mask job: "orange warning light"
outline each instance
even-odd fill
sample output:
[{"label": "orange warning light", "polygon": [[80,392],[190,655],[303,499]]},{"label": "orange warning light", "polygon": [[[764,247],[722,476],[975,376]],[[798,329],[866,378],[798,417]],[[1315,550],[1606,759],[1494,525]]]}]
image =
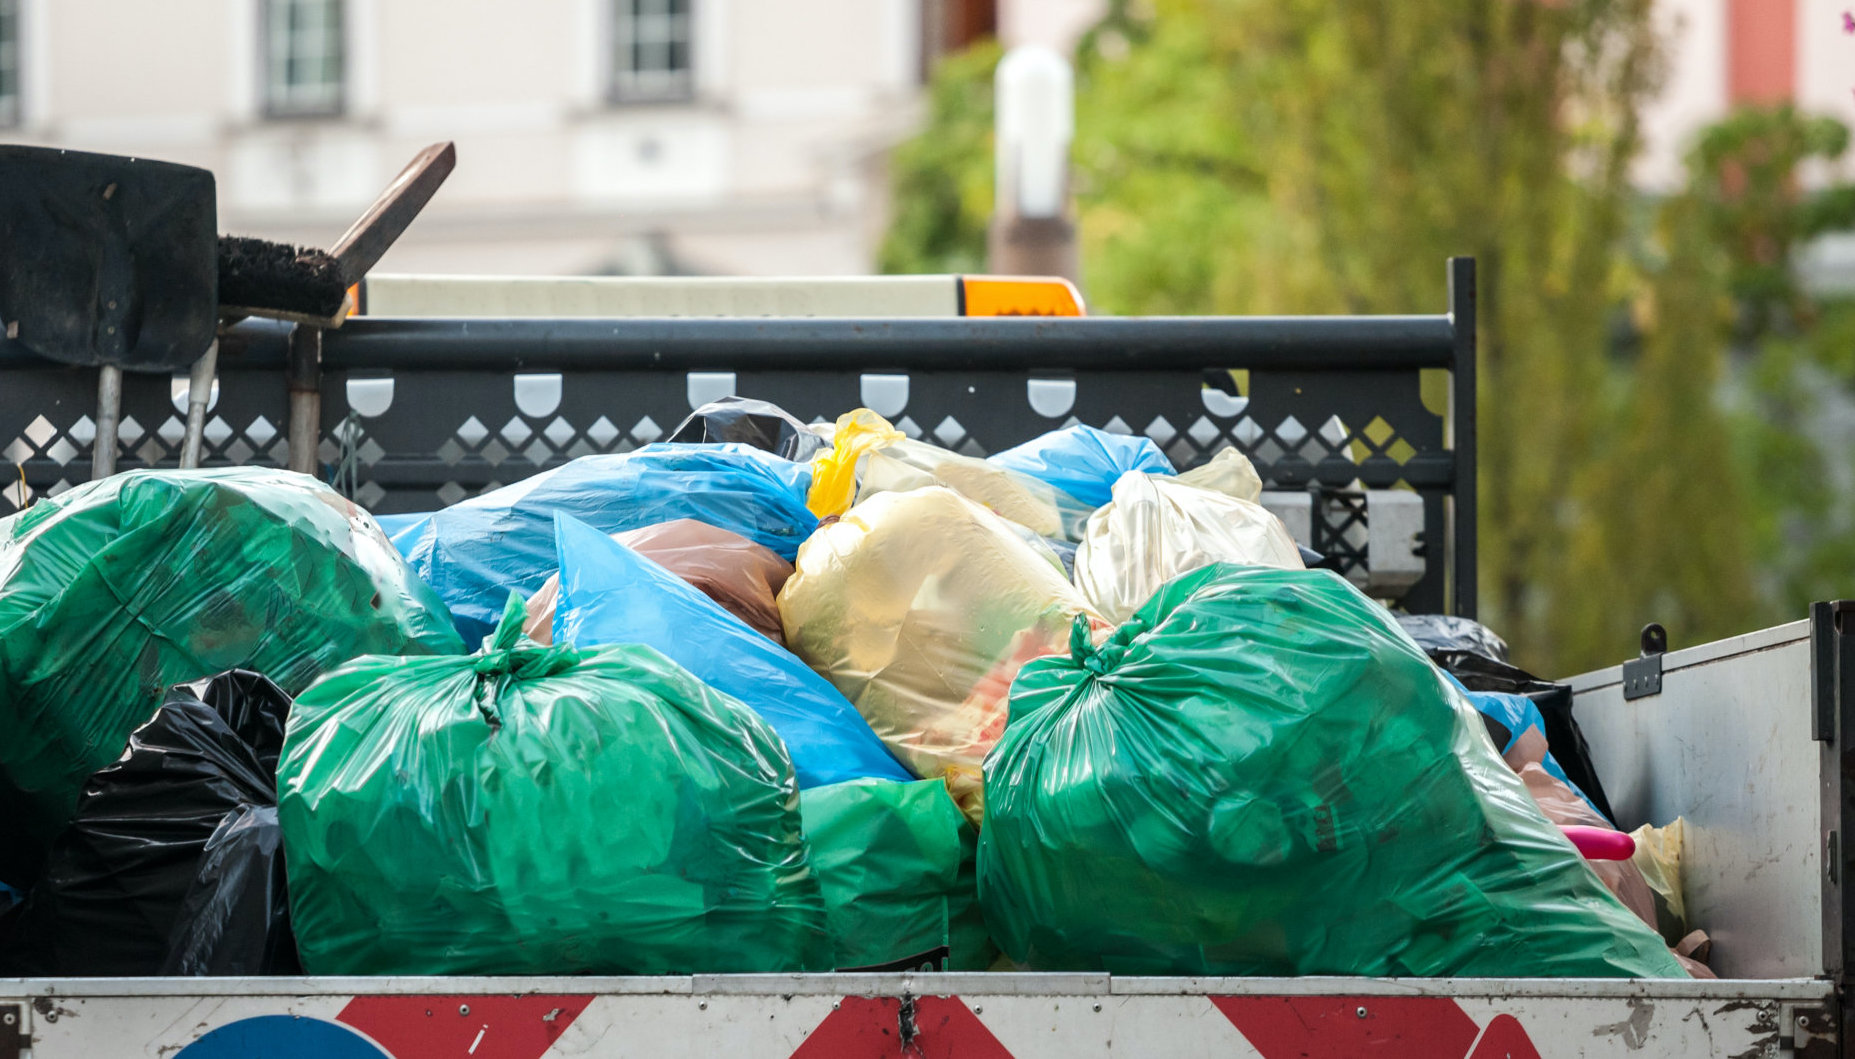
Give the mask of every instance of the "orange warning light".
[{"label": "orange warning light", "polygon": [[1024,277],[960,276],[962,315],[970,317],[1023,316],[1086,316],[1086,310],[1082,297],[1073,284],[1061,277]]}]

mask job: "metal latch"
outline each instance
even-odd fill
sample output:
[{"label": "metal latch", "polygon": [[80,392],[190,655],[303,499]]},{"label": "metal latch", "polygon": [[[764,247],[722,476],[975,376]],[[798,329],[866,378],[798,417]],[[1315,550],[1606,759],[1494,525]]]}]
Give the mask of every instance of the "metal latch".
[{"label": "metal latch", "polygon": [[1662,691],[1662,656],[1667,650],[1667,632],[1659,623],[1649,623],[1641,632],[1641,652],[1639,658],[1623,663],[1623,698],[1631,700],[1658,694]]},{"label": "metal latch", "polygon": [[29,1037],[24,1033],[24,1005],[14,1004],[0,1005],[0,1059],[18,1059],[29,1041]]},{"label": "metal latch", "polygon": [[1795,1005],[1787,1004],[1780,1007],[1780,1031],[1778,1043],[1780,1049],[1788,1051],[1800,1059],[1835,1059],[1839,1056],[1837,1027],[1828,1009],[1820,1005]]}]

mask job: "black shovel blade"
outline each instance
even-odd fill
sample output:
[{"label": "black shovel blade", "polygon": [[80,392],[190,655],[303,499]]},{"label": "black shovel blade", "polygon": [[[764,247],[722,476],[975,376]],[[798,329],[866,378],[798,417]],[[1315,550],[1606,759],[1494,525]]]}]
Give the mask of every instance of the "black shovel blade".
[{"label": "black shovel blade", "polygon": [[86,366],[113,364],[128,370],[173,371],[195,362],[213,340],[217,314],[216,204],[214,176],[206,169],[129,157],[0,144],[0,354],[21,349],[55,361]]}]

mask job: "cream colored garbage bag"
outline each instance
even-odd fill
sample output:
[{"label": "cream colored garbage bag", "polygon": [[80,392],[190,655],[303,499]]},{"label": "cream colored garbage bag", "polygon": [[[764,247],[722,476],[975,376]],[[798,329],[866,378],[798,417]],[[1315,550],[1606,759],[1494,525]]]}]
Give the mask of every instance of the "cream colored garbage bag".
[{"label": "cream colored garbage bag", "polygon": [[1067,650],[1073,618],[1089,609],[1055,564],[997,515],[945,487],[877,494],[821,528],[799,549],[795,573],[778,597],[788,646],[849,699],[898,758],[923,778],[943,777],[964,811],[977,822],[983,807],[981,764],[1005,727],[1008,689],[1020,666],[1030,659]]},{"label": "cream colored garbage bag", "polygon": [[1124,623],[1168,580],[1219,561],[1292,569],[1304,569],[1296,542],[1278,518],[1259,504],[1162,476],[1129,471],[1114,484],[1111,502],[1090,516],[1076,559],[1074,578],[1086,601],[1112,624]]}]

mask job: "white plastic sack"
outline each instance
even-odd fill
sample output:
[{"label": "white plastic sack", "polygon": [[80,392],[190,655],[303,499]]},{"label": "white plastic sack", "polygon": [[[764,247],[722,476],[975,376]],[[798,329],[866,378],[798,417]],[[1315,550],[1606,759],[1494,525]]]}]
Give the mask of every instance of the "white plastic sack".
[{"label": "white plastic sack", "polygon": [[1289,569],[1304,569],[1295,539],[1275,515],[1255,502],[1189,484],[1178,478],[1130,472],[1115,482],[1112,501],[1089,518],[1075,561],[1075,582],[1091,606],[1112,623],[1125,623],[1166,581],[1219,561]]}]

